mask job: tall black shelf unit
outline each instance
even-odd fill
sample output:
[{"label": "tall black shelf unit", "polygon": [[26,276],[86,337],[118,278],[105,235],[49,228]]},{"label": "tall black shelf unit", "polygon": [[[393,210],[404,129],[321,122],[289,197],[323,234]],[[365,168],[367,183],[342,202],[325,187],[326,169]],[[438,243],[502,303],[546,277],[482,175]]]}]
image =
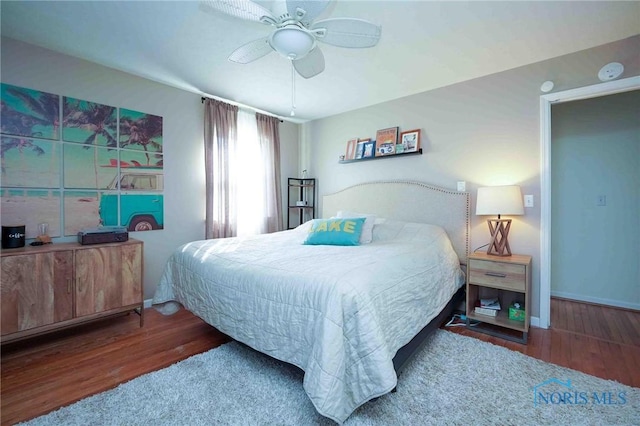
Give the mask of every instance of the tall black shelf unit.
[{"label": "tall black shelf unit", "polygon": [[288,178],[287,204],[288,208],[287,221],[287,229],[292,229],[307,221],[315,218],[316,192],[315,188],[316,182],[316,178]]}]

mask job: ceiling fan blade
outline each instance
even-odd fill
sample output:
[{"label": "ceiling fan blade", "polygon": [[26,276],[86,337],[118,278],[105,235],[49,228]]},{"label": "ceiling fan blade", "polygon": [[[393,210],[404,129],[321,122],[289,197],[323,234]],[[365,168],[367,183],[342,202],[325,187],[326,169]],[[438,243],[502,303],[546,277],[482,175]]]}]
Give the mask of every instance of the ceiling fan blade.
[{"label": "ceiling fan blade", "polygon": [[322,42],[340,47],[353,48],[363,48],[375,46],[379,41],[381,34],[381,27],[364,20],[352,18],[333,18],[316,22],[310,29],[317,37],[317,40]]},{"label": "ceiling fan blade", "polygon": [[287,0],[286,2],[288,14],[298,20],[307,27],[311,24],[311,22],[325,10],[329,4],[331,0]]},{"label": "ceiling fan blade", "polygon": [[268,41],[268,37],[263,38],[252,41],[240,47],[233,52],[231,54],[228,59],[233,62],[244,64],[249,63],[265,56],[273,51],[273,49]]},{"label": "ceiling fan blade", "polygon": [[200,0],[200,9],[206,12],[215,13],[219,12],[238,18],[251,21],[262,22],[264,17],[270,18],[273,21],[275,21],[271,12],[267,9],[249,0]]},{"label": "ceiling fan blade", "polygon": [[295,60],[293,61],[293,65],[296,71],[303,77],[308,79],[324,71],[325,67],[325,63],[324,56],[319,47],[316,46],[314,49],[301,59]]}]

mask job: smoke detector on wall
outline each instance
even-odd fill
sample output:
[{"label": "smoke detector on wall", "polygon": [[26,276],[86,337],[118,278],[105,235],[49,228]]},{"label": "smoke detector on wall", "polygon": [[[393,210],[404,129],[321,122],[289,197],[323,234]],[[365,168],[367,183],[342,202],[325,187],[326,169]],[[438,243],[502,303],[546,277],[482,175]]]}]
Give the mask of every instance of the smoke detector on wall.
[{"label": "smoke detector on wall", "polygon": [[614,62],[607,64],[601,68],[598,74],[599,79],[604,82],[612,80],[617,78],[622,74],[624,70],[624,66],[620,63],[616,62]]}]

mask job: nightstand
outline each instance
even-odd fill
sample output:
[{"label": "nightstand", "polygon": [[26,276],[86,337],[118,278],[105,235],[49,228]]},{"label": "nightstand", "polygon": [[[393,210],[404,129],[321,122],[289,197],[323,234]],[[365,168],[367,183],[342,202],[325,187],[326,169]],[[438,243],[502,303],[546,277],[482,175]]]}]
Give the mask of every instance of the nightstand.
[{"label": "nightstand", "polygon": [[[526,344],[528,335],[530,312],[531,255],[514,255],[501,257],[484,253],[473,253],[469,256],[467,276],[466,307],[467,327],[492,335]],[[501,307],[496,316],[484,315],[476,312],[475,308],[479,303],[480,299],[489,299],[497,297]],[[509,308],[513,302],[518,302],[524,309],[523,322],[509,318]],[[521,339],[510,334],[500,332],[496,327],[484,326],[489,324],[517,331],[522,333]],[[471,321],[480,321],[477,325],[471,327]]]}]

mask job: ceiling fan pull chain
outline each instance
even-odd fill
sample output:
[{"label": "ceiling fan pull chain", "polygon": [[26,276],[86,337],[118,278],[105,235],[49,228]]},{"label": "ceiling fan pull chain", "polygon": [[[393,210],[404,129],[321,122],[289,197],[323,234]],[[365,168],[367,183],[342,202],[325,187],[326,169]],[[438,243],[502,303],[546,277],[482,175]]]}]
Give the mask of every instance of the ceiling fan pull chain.
[{"label": "ceiling fan pull chain", "polygon": [[293,60],[290,60],[291,64],[291,71],[292,91],[292,95],[291,102],[292,106],[290,115],[295,117],[295,107],[296,109],[295,100],[295,70],[293,62]]}]

